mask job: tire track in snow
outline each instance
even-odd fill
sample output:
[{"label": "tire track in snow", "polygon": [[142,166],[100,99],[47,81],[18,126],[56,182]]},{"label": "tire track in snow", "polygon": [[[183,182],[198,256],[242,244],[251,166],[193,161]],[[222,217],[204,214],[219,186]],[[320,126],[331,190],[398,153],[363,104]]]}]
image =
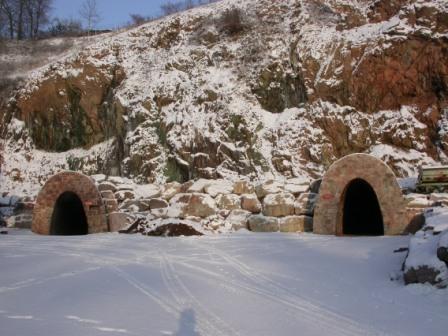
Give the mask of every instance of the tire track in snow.
[{"label": "tire track in snow", "polygon": [[17,290],[23,289],[29,287],[43,284],[47,282],[76,276],[82,274],[91,272],[100,269],[100,267],[90,267],[86,269],[69,272],[62,273],[57,275],[45,278],[37,279],[29,279],[28,281],[24,281],[16,283],[6,286],[0,287],[0,294]]},{"label": "tire track in snow", "polygon": [[116,266],[110,267],[112,271],[131,285],[135,289],[140,292],[148,298],[155,302],[160,306],[168,313],[175,317],[179,314],[179,309],[174,306],[158,295],[154,293],[152,293],[150,289],[144,284],[128,273]]},{"label": "tire track in snow", "polygon": [[303,314],[301,317],[305,318],[314,324],[324,327],[334,335],[351,335],[355,336],[362,335],[379,335],[380,333],[349,318],[339,314],[325,307],[313,303],[285,287],[277,284],[275,281],[252,269],[237,259],[218,249],[209,245],[203,247],[218,256],[248,280],[248,282],[243,282],[232,279],[228,279],[224,286],[234,285],[250,292],[255,293],[299,311]]},{"label": "tire track in snow", "polygon": [[[149,288],[127,272],[117,267],[111,267],[112,270],[121,278],[128,282],[132,287],[157,304],[168,313],[174,317],[172,318],[178,319],[186,308],[190,308],[192,307],[187,305],[188,301],[183,301],[176,292],[175,297],[176,304],[171,303],[170,301],[152,292],[150,288]],[[222,334],[219,328],[210,323],[207,319],[203,319],[199,316],[197,320],[197,326],[201,335],[221,335],[225,336],[229,334]],[[170,292],[178,290],[173,289],[174,284],[168,283],[165,277],[168,275],[165,270],[162,270],[165,284]]]},{"label": "tire track in snow", "polygon": [[205,324],[204,329],[208,329],[204,335],[239,335],[239,333],[233,329],[230,325],[208,309],[206,309],[187,287],[176,271],[173,264],[166,255],[162,255],[161,262],[162,275],[164,278],[165,283],[177,302],[185,308],[192,308],[198,315],[198,324]]}]

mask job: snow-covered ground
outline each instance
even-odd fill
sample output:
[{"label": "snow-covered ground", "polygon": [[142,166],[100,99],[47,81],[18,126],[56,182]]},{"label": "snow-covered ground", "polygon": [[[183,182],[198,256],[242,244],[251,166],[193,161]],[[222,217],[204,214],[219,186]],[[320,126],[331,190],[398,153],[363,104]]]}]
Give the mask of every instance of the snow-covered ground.
[{"label": "snow-covered ground", "polygon": [[401,280],[390,281],[400,270],[405,255],[394,250],[408,245],[408,237],[343,238],[305,234],[300,235],[239,233],[231,235],[209,236],[189,238],[151,238],[135,235],[102,234],[79,237],[36,236],[26,231],[11,231],[9,235],[0,236],[0,332],[2,336],[25,335],[159,335],[257,335],[446,335],[448,328],[447,310],[448,304],[448,291],[421,285],[404,286]]}]

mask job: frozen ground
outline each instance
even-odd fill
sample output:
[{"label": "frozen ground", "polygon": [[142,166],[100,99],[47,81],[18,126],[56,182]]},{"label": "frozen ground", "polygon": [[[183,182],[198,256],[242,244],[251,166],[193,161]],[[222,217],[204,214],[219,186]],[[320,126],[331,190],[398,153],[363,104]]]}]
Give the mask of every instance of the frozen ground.
[{"label": "frozen ground", "polygon": [[0,336],[51,335],[199,335],[203,336],[246,335],[448,335],[448,291],[420,285],[405,287],[401,280],[391,281],[399,273],[405,254],[392,251],[408,244],[408,237],[354,238],[340,238],[307,234],[300,235],[243,233],[195,238],[151,238],[135,235],[102,234],[79,237],[36,236],[26,231],[13,231],[8,235],[0,236]]}]

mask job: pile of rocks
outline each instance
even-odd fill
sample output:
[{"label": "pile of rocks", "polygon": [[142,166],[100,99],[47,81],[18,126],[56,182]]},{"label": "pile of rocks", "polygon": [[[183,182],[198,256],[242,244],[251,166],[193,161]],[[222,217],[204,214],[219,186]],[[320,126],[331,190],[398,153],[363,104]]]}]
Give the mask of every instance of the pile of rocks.
[{"label": "pile of rocks", "polygon": [[128,225],[136,218],[146,217],[147,223],[158,223],[162,220],[173,219],[187,220],[200,224],[205,231],[225,232],[246,229],[258,232],[297,232],[312,231],[312,218],[317,195],[310,185],[310,181],[306,179],[295,178],[280,182],[271,180],[257,183],[241,180],[237,181],[200,179],[195,181],[190,181],[182,184],[174,182],[163,185],[134,185],[131,180],[97,174],[94,178],[103,197],[108,213],[111,231],[117,231]]},{"label": "pile of rocks", "polygon": [[441,208],[433,208],[426,210],[424,214],[426,222],[421,230],[420,230],[411,238],[407,257],[403,265],[404,278],[405,284],[422,283],[429,283],[438,287],[443,288],[448,286],[448,209],[440,207]]},{"label": "pile of rocks", "polygon": [[4,226],[20,228],[29,229],[31,228],[32,220],[32,214],[34,206],[33,199],[28,197],[22,197],[10,196],[5,194],[0,197],[0,226]]}]

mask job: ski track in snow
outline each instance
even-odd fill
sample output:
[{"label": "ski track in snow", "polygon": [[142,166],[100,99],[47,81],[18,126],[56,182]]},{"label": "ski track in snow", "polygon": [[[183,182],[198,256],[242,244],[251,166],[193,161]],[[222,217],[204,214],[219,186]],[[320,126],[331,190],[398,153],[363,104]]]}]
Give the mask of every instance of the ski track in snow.
[{"label": "ski track in snow", "polygon": [[[177,321],[184,311],[191,309],[196,315],[193,328],[187,334],[204,336],[247,335],[262,335],[254,330],[238,327],[245,324],[244,307],[238,307],[236,314],[243,316],[229,318],[228,310],[236,309],[210,300],[195,288],[199,282],[201,287],[225,291],[225,296],[234,297],[239,304],[258,305],[264,309],[269,309],[276,324],[267,334],[288,335],[302,327],[313,335],[403,335],[408,333],[401,330],[394,330],[376,323],[369,323],[357,318],[356,311],[346,311],[330,303],[313,297],[305,288],[316,286],[309,283],[300,274],[277,274],[264,268],[257,268],[244,260],[249,251],[256,254],[262,261],[265,256],[285,255],[287,261],[288,245],[283,245],[282,236],[285,243],[291,244],[290,236],[272,235],[272,241],[268,239],[269,235],[240,235],[216,237],[160,239],[109,234],[94,235],[81,238],[59,238],[17,234],[0,240],[0,260],[9,260],[5,267],[5,275],[13,274],[16,270],[10,256],[10,252],[19,253],[23,258],[60,258],[67,261],[62,271],[51,274],[35,272],[32,277],[21,279],[10,276],[17,281],[9,282],[0,275],[0,326],[0,334],[7,336],[14,334],[14,325],[4,322],[8,320],[28,320],[31,331],[33,321],[43,320],[38,311],[26,311],[26,299],[20,297],[22,290],[40,290],[65,281],[78,278],[94,280],[97,273],[107,271],[116,277],[114,281],[125,285],[126,291],[137,292],[144,302],[145,309],[161,309],[170,321]],[[114,320],[119,326],[112,327],[101,319],[83,312],[78,314],[64,315],[64,319],[90,328],[89,333],[94,335],[107,333],[143,335],[137,328],[133,331],[133,325],[119,319]],[[294,244],[314,244],[324,250],[339,238],[308,235],[303,238],[295,238]],[[336,282],[335,286],[356,286],[357,279],[340,278],[317,266],[316,277],[329,277]],[[159,275],[166,292],[158,292],[154,286],[143,279],[148,274]],[[398,307],[403,314],[414,314],[416,308],[393,298],[394,307]],[[1,304],[4,295],[20,298],[22,303],[10,308]],[[173,325],[160,327],[158,335],[182,335],[173,331]],[[371,295],[379,304],[388,305],[389,299],[380,292]],[[443,319],[442,310],[436,308],[432,314],[435,319]],[[389,248],[402,245],[401,238]],[[252,323],[263,322],[261,315]],[[358,245],[352,245],[354,255]],[[81,331],[74,323],[71,328]],[[409,328],[415,335],[420,332]],[[435,329],[432,335],[440,335]],[[310,261],[311,265],[319,261]]]},{"label": "ski track in snow", "polygon": [[236,269],[245,279],[247,283],[239,281],[231,280],[230,283],[232,285],[267,298],[268,300],[275,301],[298,311],[303,314],[302,317],[306,318],[309,322],[319,324],[319,327],[335,335],[375,335],[376,333],[360,325],[354,321],[344,317],[323,307],[315,305],[298,296],[286,288],[279,286],[276,282],[256,271],[251,270],[251,268],[226,253],[215,248],[209,247],[209,251],[214,254],[223,259],[224,263]]}]

